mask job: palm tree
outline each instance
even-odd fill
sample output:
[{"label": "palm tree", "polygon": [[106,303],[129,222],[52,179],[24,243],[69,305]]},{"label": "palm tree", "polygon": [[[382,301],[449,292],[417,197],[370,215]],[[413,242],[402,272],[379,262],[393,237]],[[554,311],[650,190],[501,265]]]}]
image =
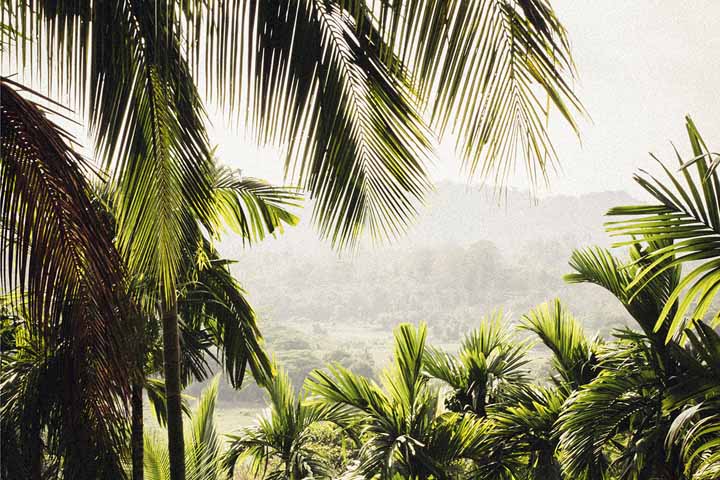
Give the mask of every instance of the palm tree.
[{"label": "palm tree", "polygon": [[[598,353],[597,377],[571,397],[560,417],[556,428],[561,432],[560,448],[563,453],[563,469],[566,474],[578,478],[592,478],[587,465],[612,458],[611,471],[620,479],[659,478],[694,478],[695,473],[710,472],[718,465],[712,458],[712,445],[706,450],[697,442],[709,434],[705,427],[713,425],[711,399],[703,415],[699,411],[717,389],[717,367],[720,353],[717,333],[701,322],[696,322],[695,331],[673,332],[673,327],[659,321],[664,312],[675,313],[679,307],[676,292],[681,284],[680,265],[673,255],[657,255],[660,251],[669,252],[672,244],[668,238],[656,237],[655,231],[647,231],[648,236],[636,239],[630,247],[628,261],[619,259],[606,250],[594,248],[574,252],[570,265],[577,271],[565,277],[568,281],[595,283],[613,293],[642,328],[642,334],[627,329],[615,333],[617,340],[601,348]],[[694,439],[690,434],[697,423],[699,436]],[[689,435],[687,444],[680,441],[681,435]],[[699,449],[698,462],[691,454]],[[637,281],[644,275],[650,275],[642,282]]]},{"label": "palm tree", "polygon": [[[88,119],[99,160],[110,169],[118,185],[116,197],[119,250],[132,272],[144,272],[154,283],[162,311],[172,479],[184,479],[177,302],[183,248],[192,244],[193,224],[207,225],[212,217],[211,168],[203,105],[195,84],[203,71],[210,98],[235,106],[248,105],[259,137],[288,143],[287,171],[316,197],[316,224],[338,246],[354,241],[365,228],[375,236],[394,236],[406,225],[429,184],[421,160],[430,143],[417,106],[431,110],[433,122],[442,132],[451,120],[462,138],[461,149],[470,169],[503,181],[513,164],[515,147],[520,147],[531,178],[544,177],[553,153],[542,118],[550,113],[535,97],[535,86],[544,91],[574,129],[573,110],[580,107],[567,82],[573,68],[565,31],[545,0],[455,2],[438,5],[434,1],[385,3],[377,12],[369,3],[321,0],[281,1],[174,2],[149,0],[102,2],[4,2],[2,35],[17,31],[16,44],[10,47],[18,62],[39,68],[49,83],[71,92]],[[482,92],[473,103],[463,100],[468,89]]]},{"label": "palm tree", "polygon": [[[245,299],[245,293],[230,273],[228,267],[229,261],[221,259],[209,243],[205,240],[198,253],[203,259],[202,265],[196,260],[190,264],[178,299],[181,339],[181,380],[183,388],[193,381],[202,381],[210,377],[214,364],[219,362],[224,368],[226,377],[233,387],[240,388],[246,374],[246,366],[250,367],[254,380],[263,385],[273,376],[272,366],[261,345],[262,337],[258,329],[254,312]],[[166,398],[164,394],[164,381],[149,376],[162,372],[162,343],[157,336],[160,330],[158,312],[145,309],[142,317],[145,321],[145,335],[137,347],[145,375],[133,385],[132,423],[133,479],[142,479],[143,452],[142,393],[145,388],[161,426],[167,423]]]},{"label": "palm tree", "polygon": [[717,477],[720,472],[720,445],[717,440],[720,429],[720,355],[720,335],[706,324],[699,322],[686,331],[689,341],[688,348],[676,351],[678,360],[684,366],[684,374],[677,384],[670,389],[668,397],[665,401],[666,406],[680,412],[671,425],[666,440],[666,449],[678,448],[680,457],[684,465],[684,474],[695,480],[708,480]]},{"label": "palm tree", "polygon": [[569,393],[590,382],[597,374],[597,363],[596,352],[601,341],[597,338],[588,340],[581,325],[564,306],[558,298],[551,302],[542,304],[524,316],[521,328],[528,330],[536,334],[541,340],[553,353],[552,362],[554,370],[559,374],[553,377],[553,382],[561,389]]},{"label": "palm tree", "polygon": [[[246,367],[250,366],[254,379],[260,384],[266,383],[273,375],[271,364],[260,344],[262,337],[257,326],[254,312],[245,299],[245,293],[229,271],[230,262],[220,258],[211,241],[204,237],[196,225],[192,244],[183,248],[182,278],[179,279],[177,305],[180,336],[180,380],[183,387],[193,380],[204,380],[210,376],[211,368],[209,361],[218,361],[225,367],[226,377],[234,388],[240,388],[245,376]],[[286,208],[298,206],[299,196],[294,189],[273,186],[261,180],[242,176],[227,168],[215,164],[213,169],[211,234],[230,227],[249,245],[260,241],[267,235],[282,231],[284,224],[295,225],[298,219]],[[151,374],[163,372],[164,345],[158,344],[156,337],[162,330],[161,320],[162,310],[158,306],[152,284],[143,280],[143,272],[137,272],[129,296],[133,302],[141,333],[136,344],[136,357],[145,375],[133,382],[132,402],[133,462],[135,479],[142,479],[142,390],[148,388],[162,424],[167,421],[167,397],[156,388],[166,384],[146,378]],[[222,354],[219,360],[211,351],[214,347]],[[106,192],[103,196],[109,198],[111,205],[113,196]]]},{"label": "palm tree", "polygon": [[466,337],[456,357],[432,348],[426,348],[425,367],[430,375],[443,381],[456,391],[448,403],[449,408],[483,419],[486,429],[486,438],[479,446],[484,460],[476,465],[474,474],[481,478],[528,478],[561,479],[560,461],[557,452],[559,436],[554,429],[565,402],[575,390],[592,380],[595,374],[597,342],[588,341],[579,323],[559,301],[543,304],[524,316],[521,328],[533,331],[553,353],[553,367],[557,375],[551,378],[555,386],[531,385],[526,368],[529,343],[517,341],[511,334],[500,313],[482,320],[480,326]]},{"label": "palm tree", "polygon": [[358,435],[363,441],[360,451],[360,462],[355,474],[367,479],[374,478],[391,479],[395,475],[415,479],[450,479],[454,470],[461,470],[462,462],[480,459],[481,444],[487,432],[483,424],[471,416],[450,412],[441,413],[438,391],[429,384],[429,377],[423,374],[423,356],[425,348],[426,328],[424,324],[417,328],[408,324],[403,324],[395,329],[394,361],[382,376],[383,389],[375,382],[351,372],[338,365],[329,366],[328,371],[313,371],[305,384],[321,404],[344,409],[354,425],[359,429]]},{"label": "palm tree", "polygon": [[332,469],[328,459],[321,456],[313,447],[312,427],[320,422],[331,422],[342,424],[346,416],[340,408],[307,402],[304,393],[297,396],[286,372],[281,369],[266,387],[270,402],[269,411],[260,417],[255,426],[243,429],[239,434],[230,436],[230,445],[225,459],[231,477],[237,463],[247,459],[251,460],[250,471],[260,478],[298,480],[309,477],[316,478],[332,478]]},{"label": "palm tree", "polygon": [[425,369],[429,376],[443,381],[453,389],[453,395],[446,400],[446,405],[450,410],[458,412],[470,411],[481,417],[486,416],[486,407],[499,402],[512,390],[529,381],[528,372],[523,368],[528,362],[526,355],[528,345],[516,341],[508,330],[502,313],[498,312],[481,320],[479,327],[465,336],[458,353],[454,356],[432,347],[426,349],[424,360]]},{"label": "palm tree", "polygon": [[[19,341],[3,351],[3,362],[12,357],[15,366],[3,368],[3,422],[11,422],[21,430],[3,429],[3,438],[16,431],[17,451],[3,449],[3,458],[28,460],[18,464],[20,471],[6,470],[13,466],[3,460],[3,477],[41,479],[43,442],[48,441],[63,457],[61,468],[66,478],[94,478],[113,475],[122,469],[113,459],[121,458],[123,440],[115,425],[120,425],[125,417],[125,402],[130,392],[128,380],[133,365],[129,356],[128,329],[132,333],[122,292],[124,283],[124,265],[113,244],[110,230],[93,199],[92,190],[83,173],[85,162],[71,147],[72,138],[49,119],[56,113],[48,109],[48,100],[7,78],[0,78],[0,121],[2,128],[0,143],[0,266],[3,288],[18,304],[17,314],[9,325]],[[51,399],[42,394],[45,388],[59,393]],[[8,400],[17,395],[18,402]]]},{"label": "palm tree", "polygon": [[[216,429],[214,417],[215,405],[218,390],[219,378],[215,377],[201,395],[191,419],[191,423],[186,436],[190,440],[185,447],[186,472],[189,480],[220,480],[226,478],[223,461],[224,452],[221,439]],[[171,476],[170,464],[167,445],[157,434],[146,434],[144,439],[145,445],[145,480],[169,480]]]}]

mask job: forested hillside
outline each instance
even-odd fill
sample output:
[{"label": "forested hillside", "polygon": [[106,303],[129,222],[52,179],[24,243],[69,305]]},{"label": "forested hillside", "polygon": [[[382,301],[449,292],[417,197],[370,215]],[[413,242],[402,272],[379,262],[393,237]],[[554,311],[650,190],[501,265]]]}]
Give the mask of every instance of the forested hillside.
[{"label": "forested hillside", "polygon": [[[593,193],[577,197],[553,196],[533,201],[527,192],[511,191],[499,201],[490,189],[481,190],[454,183],[441,183],[429,200],[416,225],[402,238],[388,245],[338,254],[316,236],[307,217],[296,227],[287,230],[280,240],[270,240],[246,250],[239,241],[230,239],[219,247],[224,256],[238,260],[231,269],[248,292],[251,303],[258,312],[267,345],[287,369],[295,385],[301,385],[305,374],[334,360],[356,371],[372,373],[389,358],[393,327],[402,322],[427,322],[430,340],[454,349],[467,331],[475,328],[482,316],[500,308],[512,322],[539,303],[560,296],[591,334],[608,335],[612,329],[625,324],[629,320],[625,311],[610,294],[588,285],[567,285],[561,277],[570,271],[567,263],[573,248],[590,244],[608,245],[608,238],[603,230],[604,214],[612,205],[636,203],[624,192]],[[263,400],[262,391],[250,385],[240,392],[223,389],[220,399],[231,403]]]}]

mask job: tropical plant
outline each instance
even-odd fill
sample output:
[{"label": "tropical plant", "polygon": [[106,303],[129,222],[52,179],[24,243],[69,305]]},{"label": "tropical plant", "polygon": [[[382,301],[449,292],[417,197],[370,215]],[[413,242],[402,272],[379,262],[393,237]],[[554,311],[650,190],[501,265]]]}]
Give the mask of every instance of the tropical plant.
[{"label": "tropical plant", "polygon": [[332,478],[333,470],[329,458],[324,458],[314,445],[314,437],[312,428],[321,422],[334,422],[342,425],[347,416],[339,407],[306,402],[305,395],[297,395],[286,372],[281,369],[266,387],[270,403],[268,412],[259,417],[256,425],[242,430],[239,434],[229,436],[230,442],[225,461],[231,476],[237,464],[250,459],[250,471],[259,478],[298,480],[306,478]]},{"label": "tropical plant", "polygon": [[486,428],[472,416],[441,411],[438,390],[430,385],[429,378],[423,372],[423,356],[425,348],[426,328],[424,324],[417,327],[402,323],[395,331],[394,362],[382,374],[383,389],[375,382],[351,372],[338,365],[329,366],[328,371],[315,370],[305,384],[320,404],[345,409],[362,442],[359,454],[359,464],[354,473],[362,478],[375,478],[390,479],[397,474],[406,478],[427,479],[432,478],[441,479],[452,478],[464,470],[463,462],[480,458],[480,446],[486,434]]},{"label": "tropical plant", "polygon": [[[564,29],[545,0],[477,1],[470,8],[462,2],[438,5],[434,1],[386,3],[378,10],[366,2],[301,1],[297,2],[176,2],[170,1],[66,2],[5,1],[2,7],[3,40],[7,37],[18,67],[27,66],[42,73],[49,84],[70,92],[87,117],[99,158],[117,183],[115,202],[119,249],[131,272],[144,272],[154,284],[162,311],[169,436],[174,479],[183,479],[177,286],[181,275],[183,247],[191,245],[195,222],[206,226],[212,220],[211,168],[203,105],[195,83],[202,73],[210,97],[236,107],[246,103],[260,138],[288,142],[287,170],[317,198],[316,221],[324,235],[340,246],[355,240],[364,228],[376,236],[396,235],[414,214],[415,202],[430,186],[420,158],[430,145],[417,105],[428,107],[441,131],[453,117],[472,173],[478,168],[504,180],[515,158],[510,153],[521,147],[530,177],[544,176],[553,151],[542,119],[549,111],[535,96],[538,88],[573,127],[572,110],[579,105],[568,84],[572,63]],[[470,88],[483,93],[472,102],[461,101]]]},{"label": "tropical plant", "polygon": [[524,316],[521,328],[533,331],[553,353],[553,368],[558,376],[552,377],[554,387],[531,384],[527,367],[529,342],[516,340],[507,327],[507,320],[499,313],[481,320],[480,327],[466,336],[456,357],[430,347],[426,349],[425,367],[429,374],[451,386],[455,391],[446,403],[450,408],[482,419],[486,428],[486,439],[477,446],[484,459],[472,468],[473,474],[480,478],[538,478],[561,479],[560,462],[557,453],[559,435],[555,430],[555,425],[567,399],[575,389],[591,380],[595,373],[597,344],[587,340],[579,324],[559,301],[543,304]]},{"label": "tropical plant", "polygon": [[600,339],[588,340],[579,322],[569,313],[558,298],[551,302],[542,304],[524,316],[522,328],[534,332],[553,353],[552,362],[554,369],[559,375],[552,379],[558,387],[570,392],[590,382],[596,375],[596,351]]},{"label": "tropical plant", "polygon": [[[186,477],[191,480],[219,480],[227,478],[224,468],[223,459],[224,451],[221,438],[217,431],[214,416],[219,380],[217,375],[202,393],[193,412],[186,436],[189,440],[185,447]],[[144,455],[146,480],[169,480],[171,476],[170,464],[167,443],[157,432],[145,434]]]},{"label": "tropical plant", "polygon": [[43,473],[43,457],[46,447],[62,457],[61,469],[66,478],[94,478],[113,475],[122,469],[116,460],[122,458],[123,436],[116,427],[126,419],[125,401],[129,398],[129,374],[132,368],[128,341],[130,326],[123,296],[124,266],[113,244],[111,231],[100,213],[84,173],[86,162],[71,148],[72,138],[50,118],[63,109],[56,105],[50,111],[47,99],[4,77],[0,79],[0,199],[0,268],[4,293],[13,295],[18,307],[8,327],[15,339],[3,349],[3,438],[16,442],[14,450],[4,450],[8,443],[3,442],[3,459],[14,458],[19,462],[2,462],[3,477],[40,479]]},{"label": "tropical plant", "polygon": [[[716,459],[712,461],[712,441],[704,448],[698,441],[709,433],[702,425],[713,425],[712,412],[713,399],[717,394],[718,335],[702,322],[696,322],[695,330],[674,331],[673,326],[657,321],[667,312],[674,314],[679,307],[676,293],[682,283],[680,265],[671,253],[672,240],[656,236],[654,228],[631,243],[628,261],[619,259],[606,250],[594,248],[574,252],[571,263],[576,272],[565,277],[567,281],[595,283],[613,293],[642,328],[643,334],[626,329],[615,333],[617,340],[599,349],[596,378],[573,394],[563,411],[557,425],[561,437],[560,448],[563,453],[563,472],[575,478],[594,478],[599,475],[589,470],[588,466],[611,460],[608,472],[621,479],[659,478],[701,478],[718,465]],[[700,431],[699,436],[683,442],[680,436]],[[701,414],[704,403],[708,403],[707,416]]]},{"label": "tropical plant", "polygon": [[[606,224],[612,236],[633,236],[632,240],[620,242],[616,245],[635,244],[637,238],[646,243],[656,243],[660,246],[644,252],[642,267],[627,288],[632,291],[645,289],[657,276],[674,271],[686,264],[692,265],[692,271],[681,276],[670,293],[655,323],[654,329],[666,328],[666,341],[679,332],[683,332],[686,316],[700,320],[707,314],[720,284],[720,262],[716,249],[720,232],[720,180],[717,175],[718,155],[707,148],[693,121],[687,116],[686,127],[692,151],[693,157],[685,162],[677,149],[676,153],[680,174],[673,173],[671,167],[656,159],[667,177],[667,181],[663,182],[654,176],[644,173],[636,174],[635,179],[658,203],[650,205],[616,207],[610,210],[607,215],[633,217]],[[720,313],[713,313],[711,324],[717,323]],[[669,326],[662,327],[669,318]]]},{"label": "tropical plant", "polygon": [[[212,364],[219,363],[225,368],[226,377],[234,388],[240,388],[245,376],[246,366],[250,366],[254,378],[260,385],[265,383],[273,376],[271,364],[260,344],[262,338],[257,326],[254,312],[245,299],[245,292],[229,272],[229,261],[220,258],[211,241],[205,238],[197,224],[192,239],[195,243],[182,248],[183,265],[178,287],[177,309],[180,335],[180,381],[183,388],[193,380],[204,380],[210,376]],[[287,208],[298,206],[299,196],[294,189],[272,186],[259,179],[241,177],[238,173],[216,164],[213,170],[212,195],[212,234],[231,227],[248,245],[260,241],[267,235],[283,230],[283,222],[293,226],[298,220]],[[157,301],[152,282],[148,285],[142,272],[136,272],[128,295],[133,301],[142,332],[136,345],[136,355],[144,374],[142,379],[133,383],[132,401],[134,478],[142,478],[142,389],[146,389],[161,423],[165,424],[168,420],[167,397],[158,387],[165,387],[164,382],[147,377],[152,374],[164,372],[164,342],[158,342],[158,335],[163,332],[162,311]],[[111,205],[113,195],[106,193]],[[212,353],[213,348],[217,350],[219,357]]]},{"label": "tropical plant", "polygon": [[481,417],[485,416],[487,406],[500,402],[514,389],[529,381],[528,371],[524,368],[529,361],[526,356],[528,344],[516,340],[509,331],[506,324],[507,320],[500,311],[482,319],[479,327],[464,337],[457,355],[452,355],[432,347],[427,347],[424,356],[424,368],[429,376],[443,381],[453,389],[453,393],[444,403],[449,410],[458,412],[471,411]]}]

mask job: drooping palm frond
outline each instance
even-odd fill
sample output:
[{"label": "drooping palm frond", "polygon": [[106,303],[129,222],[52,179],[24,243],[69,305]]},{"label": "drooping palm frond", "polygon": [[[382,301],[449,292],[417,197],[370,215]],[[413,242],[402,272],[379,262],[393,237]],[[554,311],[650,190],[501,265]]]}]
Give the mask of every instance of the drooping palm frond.
[{"label": "drooping palm frond", "polygon": [[[122,428],[129,391],[128,376],[131,368],[126,346],[123,301],[123,265],[113,245],[109,227],[103,221],[92,198],[92,192],[83,175],[84,160],[70,148],[70,137],[49,119],[50,111],[42,105],[50,101],[3,77],[0,81],[1,144],[0,165],[0,266],[4,291],[12,291],[16,288],[27,297],[28,344],[33,346],[27,354],[37,361],[37,368],[49,368],[49,386],[61,393],[64,408],[53,407],[59,438],[57,447],[63,456],[65,473],[73,478],[92,478],[99,473],[92,468],[121,468],[117,463],[112,467],[111,456],[118,460],[123,445]],[[82,456],[99,451],[108,457],[91,464]],[[19,375],[12,381],[28,382],[31,377]],[[22,391],[30,394],[29,387],[26,383]]]},{"label": "drooping palm frond", "polygon": [[[544,177],[556,156],[545,127],[550,105],[554,106],[573,129],[577,128],[573,119],[574,112],[582,108],[570,87],[573,65],[566,32],[549,3],[544,0],[499,1],[495,0],[453,1],[422,0],[389,3],[382,6],[381,29],[390,39],[389,44],[410,67],[425,99],[435,94],[430,104],[434,124],[443,131],[449,123],[459,138],[459,149],[471,174],[478,171],[484,176],[494,175],[495,183],[504,184],[518,157],[523,161],[530,180],[534,182]],[[542,96],[547,96],[547,105],[543,101]]]},{"label": "drooping palm frond", "polygon": [[[210,350],[209,346],[216,347],[221,354],[221,360],[231,384],[237,388],[241,386],[245,376],[246,367],[249,366],[255,380],[261,385],[266,383],[273,375],[272,365],[261,345],[262,338],[253,309],[246,300],[244,290],[232,276],[228,267],[230,262],[221,258],[208,242],[204,240],[202,249],[206,264],[195,266],[188,274],[188,281],[184,286],[179,307],[180,316],[189,324],[190,330],[203,331],[210,343],[208,347],[200,349],[202,357]],[[195,378],[202,378],[206,376],[202,374]]]},{"label": "drooping palm frond", "polygon": [[[219,100],[228,104],[246,102],[253,106],[254,121],[262,137],[275,134],[290,139],[302,134],[308,112],[312,112],[313,82],[319,80],[317,93],[322,97],[337,96],[336,84],[323,76],[334,57],[318,55],[324,50],[333,51],[336,46],[371,59],[364,70],[376,69],[391,81],[378,83],[383,103],[372,106],[398,112],[408,100],[431,112],[432,122],[442,133],[450,123],[459,137],[459,148],[471,172],[479,170],[485,175],[493,173],[502,182],[514,165],[516,155],[521,156],[533,181],[544,175],[554,153],[547,132],[546,119],[552,104],[575,130],[574,113],[582,108],[569,86],[574,70],[565,29],[546,0],[404,1],[374,3],[362,0],[276,0],[265,2],[238,1],[209,3],[206,28],[222,33],[225,40],[212,45],[205,71]],[[313,24],[320,25],[332,20],[345,18],[341,29],[348,42],[322,35]],[[345,117],[334,109],[320,124],[330,124]],[[333,104],[323,98],[324,108]],[[243,19],[238,12],[249,14]]]},{"label": "drooping palm frond", "polygon": [[666,449],[671,452],[675,446],[685,467],[684,471],[688,478],[702,480],[716,478],[720,471],[720,400],[720,334],[703,322],[695,322],[694,328],[688,328],[685,333],[688,340],[685,348],[673,348],[673,355],[678,361],[683,371],[682,375],[675,378],[664,400],[664,409],[671,412],[678,412],[668,432],[666,440]]},{"label": "drooping palm frond", "polygon": [[560,376],[561,380],[560,384],[572,390],[589,382],[596,374],[596,361],[593,342],[587,339],[579,322],[568,312],[558,298],[551,303],[544,303],[524,316],[521,328],[534,332],[553,353],[553,366]]},{"label": "drooping palm frond", "polygon": [[665,441],[674,417],[672,410],[666,408],[665,396],[668,391],[668,386],[676,380],[657,358],[658,352],[646,335],[627,330],[615,333],[618,341],[609,344],[600,355],[600,372],[594,380],[581,388],[570,398],[556,425],[560,437],[563,471],[574,478],[591,478],[593,473],[592,466],[600,467],[607,465],[611,473],[619,478],[637,480],[647,478],[669,479],[681,478],[683,466],[675,453],[665,449]]},{"label": "drooping palm frond", "polygon": [[[23,41],[14,49],[18,63],[48,64],[47,75],[62,85],[70,85],[94,112],[92,124],[105,150],[125,144],[130,135],[100,131],[125,132],[123,121],[135,121],[134,92],[143,90],[157,100],[167,87],[169,100],[180,99],[172,110],[183,117],[191,148],[205,149],[194,118],[201,118],[194,93],[187,89],[172,94],[176,86],[201,79],[210,99],[246,112],[261,141],[276,139],[289,145],[288,173],[317,198],[316,221],[324,235],[343,246],[364,229],[375,235],[392,236],[404,228],[429,185],[421,157],[429,150],[428,134],[421,117],[427,110],[441,134],[450,123],[460,139],[459,147],[469,169],[504,182],[520,157],[533,182],[545,176],[555,156],[547,131],[547,118],[552,104],[575,131],[574,115],[581,107],[570,86],[573,70],[566,32],[547,0],[404,1],[375,3],[363,0],[290,0],[183,2],[124,1],[106,5],[88,0],[68,3],[17,1],[18,17],[7,22],[37,42]],[[168,85],[140,88],[147,77],[144,65],[153,66]],[[157,15],[157,24],[141,13]]]},{"label": "drooping palm frond", "polygon": [[500,401],[507,391],[528,381],[528,373],[523,367],[529,362],[525,356],[528,348],[527,343],[516,341],[507,328],[502,312],[497,312],[481,320],[479,327],[465,336],[457,355],[450,355],[433,347],[426,348],[424,359],[425,369],[430,376],[442,380],[455,390],[454,395],[445,402],[449,409],[456,411],[463,411],[469,409],[479,415],[484,417],[486,405]]},{"label": "drooping palm frond", "polygon": [[684,472],[691,480],[709,480],[717,478],[720,474],[720,403],[716,398],[684,409],[675,419],[670,427],[666,440],[666,448],[669,450],[676,446],[680,447],[680,455],[685,466]]},{"label": "drooping palm frond", "polygon": [[[219,382],[217,376],[202,393],[191,419],[191,423],[186,432],[187,442],[185,447],[186,475],[187,480],[223,480],[227,478],[224,470],[223,457],[224,453],[220,436],[216,429],[214,414]],[[161,436],[151,433],[146,433],[144,446],[145,476],[146,480],[170,480],[170,465],[166,443]]]},{"label": "drooping palm frond", "polygon": [[[632,236],[633,240],[617,243],[623,245],[639,241],[652,242],[663,242],[663,247],[647,251],[644,264],[628,288],[635,290],[646,288],[655,277],[691,262],[697,262],[675,287],[666,302],[656,321],[655,329],[659,330],[666,320],[670,319],[666,337],[667,341],[682,329],[685,317],[689,314],[693,318],[703,318],[707,313],[720,286],[720,260],[717,253],[717,247],[720,243],[720,183],[713,154],[709,151],[692,120],[688,117],[685,122],[694,158],[686,162],[677,154],[680,170],[679,174],[673,173],[669,167],[657,160],[667,177],[667,181],[662,181],[649,173],[641,172],[634,179],[658,202],[654,205],[617,207],[610,210],[607,215],[634,217],[629,219],[607,223],[607,229],[613,235]],[[720,313],[712,313],[712,322],[720,320]]]}]

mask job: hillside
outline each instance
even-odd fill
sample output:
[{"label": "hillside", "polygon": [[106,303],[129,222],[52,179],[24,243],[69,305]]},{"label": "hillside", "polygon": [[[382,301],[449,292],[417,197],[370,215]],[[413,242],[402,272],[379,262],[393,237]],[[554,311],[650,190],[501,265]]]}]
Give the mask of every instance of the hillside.
[{"label": "hillside", "polygon": [[[342,360],[344,364],[370,373],[388,357],[391,330],[400,322],[428,322],[431,339],[452,349],[464,333],[475,326],[481,316],[499,307],[515,322],[530,308],[555,297],[561,297],[592,333],[607,335],[611,329],[624,324],[627,318],[623,309],[602,289],[587,285],[565,285],[561,276],[568,272],[567,261],[573,248],[593,244],[609,245],[602,226],[604,211],[615,205],[633,203],[631,196],[621,192],[592,193],[578,197],[554,196],[532,202],[527,193],[511,191],[501,205],[489,193],[450,183],[440,184],[407,236],[389,245],[374,247],[362,246],[356,254],[337,254],[318,238],[307,221],[283,234],[251,249],[244,249],[239,239],[231,239],[220,246],[224,255],[238,260],[232,271],[247,289],[250,300],[261,316],[261,326],[269,348],[289,370],[297,386],[310,369],[324,365],[328,361]],[[225,400],[260,400],[260,392],[250,388]]]}]

